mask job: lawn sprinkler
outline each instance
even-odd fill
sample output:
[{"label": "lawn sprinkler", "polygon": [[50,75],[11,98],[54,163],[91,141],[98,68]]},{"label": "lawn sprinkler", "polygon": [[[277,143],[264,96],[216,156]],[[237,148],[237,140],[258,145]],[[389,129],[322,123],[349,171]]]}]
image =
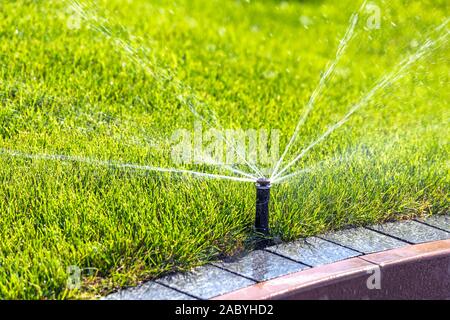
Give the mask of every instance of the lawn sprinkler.
[{"label": "lawn sprinkler", "polygon": [[[265,237],[269,236],[269,211],[270,189],[271,185],[269,180],[265,178],[261,178],[256,181],[256,206],[255,227],[255,231],[261,236]],[[260,244],[263,245],[269,242],[266,240],[262,240]]]}]

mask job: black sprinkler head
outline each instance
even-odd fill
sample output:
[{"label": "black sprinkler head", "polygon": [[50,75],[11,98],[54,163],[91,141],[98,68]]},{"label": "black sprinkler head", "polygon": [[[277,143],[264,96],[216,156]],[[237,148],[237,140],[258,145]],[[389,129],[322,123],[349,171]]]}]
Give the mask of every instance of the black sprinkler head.
[{"label": "black sprinkler head", "polygon": [[270,189],[270,181],[268,179],[264,178],[259,178],[256,182],[256,186],[258,187],[259,186],[263,186],[261,187],[268,186]]},{"label": "black sprinkler head", "polygon": [[269,227],[269,211],[270,189],[271,185],[269,179],[261,178],[256,181],[256,206],[255,229],[256,232],[265,236],[268,236],[270,232]]}]

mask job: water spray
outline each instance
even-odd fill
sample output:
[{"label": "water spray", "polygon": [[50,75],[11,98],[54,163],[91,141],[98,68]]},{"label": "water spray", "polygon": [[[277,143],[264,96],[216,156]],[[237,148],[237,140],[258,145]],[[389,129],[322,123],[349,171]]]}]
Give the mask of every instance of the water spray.
[{"label": "water spray", "polygon": [[270,191],[271,185],[270,180],[265,178],[261,178],[256,181],[256,205],[255,228],[256,233],[261,237],[258,243],[259,246],[266,246],[269,241],[266,237],[270,235],[269,224],[269,211]]}]

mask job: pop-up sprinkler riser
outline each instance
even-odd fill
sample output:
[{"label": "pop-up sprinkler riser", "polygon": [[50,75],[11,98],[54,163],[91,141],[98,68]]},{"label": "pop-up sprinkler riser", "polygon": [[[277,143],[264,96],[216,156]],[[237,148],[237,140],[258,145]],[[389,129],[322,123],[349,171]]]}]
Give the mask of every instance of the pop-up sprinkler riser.
[{"label": "pop-up sprinkler riser", "polygon": [[256,181],[256,205],[255,228],[256,232],[265,236],[268,236],[270,232],[269,229],[269,211],[270,191],[271,185],[269,180],[265,178],[261,178]]}]

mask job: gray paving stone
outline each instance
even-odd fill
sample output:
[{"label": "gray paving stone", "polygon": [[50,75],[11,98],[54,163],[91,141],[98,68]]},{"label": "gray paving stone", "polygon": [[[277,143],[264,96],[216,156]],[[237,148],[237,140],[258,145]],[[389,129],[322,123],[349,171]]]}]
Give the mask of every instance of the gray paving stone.
[{"label": "gray paving stone", "polygon": [[194,298],[172,289],[166,287],[160,284],[151,281],[145,283],[136,287],[123,289],[115,293],[109,295],[104,298],[106,300],[193,300]]},{"label": "gray paving stone", "polygon": [[308,266],[287,259],[270,252],[262,250],[256,250],[232,262],[219,262],[213,264],[220,267],[237,273],[257,281],[264,281],[308,268]]},{"label": "gray paving stone", "polygon": [[[419,243],[438,240],[450,239],[450,216],[434,216],[421,220],[429,225],[414,221],[393,222],[380,225],[371,226],[370,229],[376,230],[385,234],[362,228],[346,229],[324,235],[324,239],[313,237],[270,247],[264,250],[258,250],[251,253],[234,261],[221,262],[196,268],[190,272],[171,275],[131,288],[124,289],[102,298],[108,300],[184,300],[195,299],[187,294],[203,299],[207,299],[251,285],[258,281],[262,281],[305,269],[309,266],[318,266],[361,255],[359,252],[369,253],[391,249],[403,246],[407,243],[391,237],[399,238],[411,243]],[[292,261],[276,255],[277,254],[296,261]],[[447,232],[434,228],[433,226],[449,231]],[[241,277],[231,272],[246,276]]]},{"label": "gray paving stone", "polygon": [[166,276],[157,280],[159,282],[176,289],[202,299],[207,299],[248,286],[254,284],[255,282],[212,265],[205,265],[207,266],[198,267],[187,273],[179,273],[172,275]]},{"label": "gray paving stone", "polygon": [[450,233],[434,228],[413,220],[408,221],[394,222],[387,223],[380,225],[371,226],[370,228],[401,239],[408,241],[415,244],[420,243],[439,240],[450,239]]},{"label": "gray paving stone", "polygon": [[393,238],[368,229],[360,227],[361,228],[356,228],[341,230],[325,234],[323,238],[364,253],[371,253],[378,252],[401,247],[407,245],[407,243]]},{"label": "gray paving stone", "polygon": [[358,252],[316,237],[309,238],[289,243],[285,243],[267,248],[266,250],[279,254],[305,264],[312,266],[316,266],[331,263],[360,255]]},{"label": "gray paving stone", "polygon": [[440,228],[449,232],[450,232],[450,215],[433,215],[431,216],[423,219],[419,219],[419,221],[423,221],[427,224]]}]

